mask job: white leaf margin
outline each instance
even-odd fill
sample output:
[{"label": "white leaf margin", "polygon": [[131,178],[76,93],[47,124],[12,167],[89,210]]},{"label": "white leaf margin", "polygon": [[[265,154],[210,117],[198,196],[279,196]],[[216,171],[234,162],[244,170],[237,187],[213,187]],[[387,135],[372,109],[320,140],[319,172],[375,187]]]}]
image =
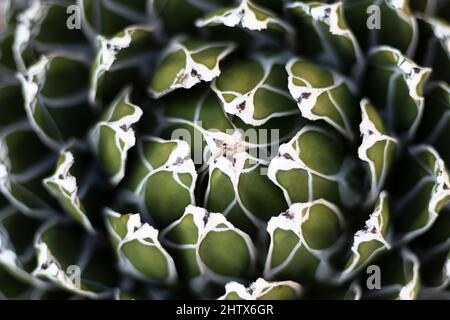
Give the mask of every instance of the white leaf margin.
[{"label": "white leaf margin", "polygon": [[[390,238],[390,229],[387,230],[387,234],[383,235],[382,230],[387,221],[382,220],[382,210],[389,210],[388,204],[387,193],[384,191],[380,193],[379,200],[380,201],[378,205],[370,215],[368,220],[365,223],[365,227],[355,233],[353,243],[351,249],[353,256],[352,264],[341,273],[339,279],[340,282],[344,282],[369,263],[382,251],[391,249]],[[358,251],[360,245],[365,242],[370,242],[373,241],[377,241],[383,244],[382,246],[374,251],[357,269],[356,266],[360,261],[360,255]]]},{"label": "white leaf margin", "polygon": [[[51,228],[55,227],[60,223],[64,223],[64,221],[56,218],[48,221],[39,228],[35,236],[34,245],[37,258],[37,264],[32,273],[33,276],[48,280],[59,287],[81,296],[93,299],[101,299],[109,296],[112,292],[108,289],[101,292],[97,292],[81,289],[67,274],[51,251],[46,243],[42,239],[42,235]],[[83,245],[83,251],[79,256],[77,265],[81,267],[85,265],[87,259],[91,256],[94,243],[86,239]]]},{"label": "white leaf margin", "polygon": [[[47,189],[60,203],[63,208],[67,207],[62,198],[68,199],[72,204],[73,208],[77,211],[78,217],[73,217],[78,220],[89,233],[96,233],[90,221],[85,212],[81,209],[80,200],[78,196],[78,192],[77,179],[69,173],[75,161],[73,154],[70,151],[64,150],[59,154],[64,160],[56,169],[53,175],[43,180],[43,184]],[[57,191],[49,185],[53,183],[56,185]]]},{"label": "white leaf margin", "polygon": [[[417,110],[417,116],[407,133],[407,137],[412,140],[418,128],[422,118],[424,106],[424,98],[422,94],[419,94],[418,87],[419,83],[426,80],[432,70],[426,67],[422,67],[418,65],[413,61],[405,56],[397,49],[383,45],[371,49],[368,53],[368,60],[370,61],[371,57],[382,52],[387,52],[393,55],[396,60],[396,65],[391,67],[374,65],[375,68],[380,68],[384,70],[388,70],[393,72],[390,81],[388,92],[397,92],[391,88],[396,83],[391,80],[397,78],[395,77],[401,76],[405,82],[408,88],[408,93],[411,99],[415,102]],[[387,105],[388,113],[391,113],[394,106],[394,98],[391,93],[387,98]]]},{"label": "white leaf margin", "polygon": [[[198,176],[193,160],[191,158],[191,149],[187,142],[180,140],[165,140],[157,137],[149,136],[140,137],[140,143],[137,144],[137,152],[141,162],[142,162],[148,171],[137,186],[133,191],[134,194],[139,197],[138,199],[141,210],[145,210],[144,198],[143,193],[148,180],[154,175],[160,172],[171,172],[173,180],[182,187],[188,190],[191,199],[191,203],[195,204],[196,201],[195,196],[195,189]],[[142,142],[146,141],[163,144],[168,143],[175,143],[176,145],[169,156],[166,162],[157,168],[152,167],[145,157]],[[179,178],[178,174],[188,174],[192,177],[192,182],[190,186],[186,186]]]},{"label": "white leaf margin", "polygon": [[[89,140],[93,148],[98,152],[98,144],[100,137],[100,130],[102,126],[112,129],[115,133],[116,148],[121,153],[121,160],[120,158],[121,165],[119,169],[114,175],[110,177],[110,180],[115,186],[122,180],[125,175],[125,168],[128,150],[134,147],[136,140],[134,131],[131,127],[139,121],[143,114],[142,109],[136,105],[132,104],[129,97],[131,90],[129,86],[121,92],[108,110],[106,116],[106,120],[98,122],[89,133]],[[133,113],[125,116],[118,120],[114,121],[109,121],[110,118],[122,99],[123,99],[126,104],[134,109]],[[125,144],[121,148],[121,142]]]},{"label": "white leaf margin", "polygon": [[134,32],[139,31],[144,31],[150,33],[155,31],[153,27],[142,25],[136,25],[125,28],[122,36],[115,36],[109,39],[102,36],[98,35],[96,40],[98,48],[97,54],[95,58],[94,64],[96,68],[92,70],[92,74],[90,78],[89,101],[90,99],[91,104],[95,105],[99,83],[100,79],[109,71],[111,71],[137,63],[141,58],[152,55],[152,53],[144,54],[142,56],[138,56],[121,63],[117,66],[113,66],[117,60],[117,56],[120,51],[129,48],[131,44]]},{"label": "white leaf margin", "polygon": [[47,170],[50,169],[53,164],[53,160],[51,156],[40,161],[33,167],[18,174],[14,174],[10,172],[11,164],[8,154],[8,147],[5,141],[5,137],[17,131],[33,131],[29,123],[25,121],[21,121],[6,128],[0,132],[0,191],[2,194],[12,205],[23,213],[32,217],[43,218],[47,218],[55,216],[56,212],[45,204],[39,199],[30,193],[28,191],[28,195],[34,197],[34,199],[43,205],[43,208],[37,209],[28,207],[27,205],[19,201],[12,193],[11,183],[16,183],[25,182],[35,178]]},{"label": "white leaf margin", "polygon": [[[221,91],[217,86],[216,79],[211,84],[211,88],[220,100],[226,113],[237,116],[243,120],[247,124],[255,126],[260,126],[273,118],[287,116],[297,114],[297,110],[292,110],[281,112],[274,112],[262,119],[255,119],[253,116],[255,112],[254,96],[259,89],[264,89],[272,93],[276,93],[285,98],[291,99],[289,92],[272,86],[267,84],[266,83],[274,65],[279,64],[284,64],[288,57],[284,54],[272,56],[267,56],[260,54],[255,54],[251,56],[251,60],[259,63],[263,70],[263,75],[260,81],[254,88],[247,92],[242,93],[235,91]],[[229,102],[225,101],[224,94],[235,96],[233,100]],[[239,107],[243,104],[245,104],[245,108],[243,109]]]},{"label": "white leaf margin", "polygon": [[[391,143],[396,147],[398,144],[398,140],[379,131],[372,120],[370,119],[366,108],[370,105],[369,100],[363,98],[360,103],[362,118],[360,125],[360,132],[362,136],[362,142],[358,149],[358,157],[369,165],[369,169],[371,174],[370,194],[367,201],[371,203],[376,200],[384,184],[387,177],[387,158],[386,160],[388,144]],[[384,149],[384,153],[382,174],[379,181],[377,182],[375,163],[368,156],[368,150],[372,148],[372,147],[379,142],[386,142],[386,145]]]},{"label": "white leaf margin", "polygon": [[[293,75],[292,68],[295,63],[303,61],[302,59],[296,58],[291,58],[286,65],[286,70],[288,74],[288,84],[289,92],[296,102],[303,116],[310,120],[322,120],[326,122],[348,139],[353,140],[354,138],[353,130],[347,116],[344,113],[330,94],[330,91],[343,85],[347,86],[351,89],[351,85],[345,79],[334,72],[327,70],[331,75],[334,81],[334,84],[330,86],[321,88],[314,88],[306,79]],[[339,114],[345,126],[341,126],[329,117],[325,115],[319,115],[312,112],[320,95],[324,94],[325,92]],[[294,83],[293,79],[299,79],[307,84],[307,87],[299,86]],[[302,99],[305,93],[309,94],[308,99]]]},{"label": "white leaf margin", "polygon": [[39,99],[40,103],[45,102],[45,106],[41,106],[42,108],[53,107],[53,103],[57,107],[63,108],[73,106],[74,104],[82,102],[86,97],[86,92],[83,90],[75,92],[71,95],[61,98],[51,99],[40,96],[40,91],[45,80],[45,75],[47,68],[53,59],[57,57],[61,57],[83,63],[86,63],[83,57],[75,53],[65,54],[54,53],[50,55],[43,55],[37,62],[22,73],[18,73],[17,76],[21,83],[24,100],[24,106],[28,120],[33,129],[43,142],[51,148],[55,150],[59,150],[62,147],[63,143],[61,134],[56,124],[52,118],[47,118],[53,123],[54,127],[57,131],[58,139],[54,139],[48,135],[34,117],[34,113],[37,105]]},{"label": "white leaf margin", "polygon": [[[172,258],[159,242],[158,237],[159,231],[148,224],[141,221],[141,216],[138,214],[130,214],[126,226],[127,232],[124,238],[120,238],[115,232],[110,224],[107,223],[108,232],[119,241],[116,251],[118,255],[120,268],[125,272],[135,277],[144,281],[152,281],[152,280],[135,268],[126,255],[121,251],[121,247],[125,244],[132,241],[137,240],[141,245],[156,248],[162,253],[166,260],[167,264],[168,275],[164,282],[169,285],[175,284],[178,278],[178,277],[174,262]],[[106,209],[104,214],[113,216],[118,218],[122,215],[110,209]],[[145,240],[150,239],[151,241]]]},{"label": "white leaf margin", "polygon": [[[179,245],[171,243],[169,244],[174,247],[195,249],[195,254],[197,263],[202,275],[211,281],[224,284],[230,281],[241,280],[230,277],[219,275],[214,272],[203,262],[199,252],[199,248],[202,242],[210,232],[217,232],[232,231],[239,235],[245,242],[249,251],[250,261],[250,267],[251,271],[255,267],[256,259],[256,249],[249,235],[232,225],[223,214],[209,212],[203,208],[191,205],[187,206],[183,215],[180,219],[174,222],[161,232],[163,237],[174,228],[188,215],[192,215],[194,224],[197,228],[198,232],[197,244],[193,245]],[[217,228],[217,226],[222,224],[226,226],[226,228]]]},{"label": "white leaf margin", "polygon": [[[222,24],[229,27],[241,26],[247,29],[260,31],[268,29],[270,23],[277,25],[284,29],[292,34],[293,30],[288,24],[277,18],[269,11],[261,7],[254,4],[249,0],[242,0],[239,5],[239,6],[231,8],[220,15],[217,15],[207,18],[198,19],[195,23],[197,27],[204,27],[213,24]],[[251,6],[264,13],[268,16],[265,20],[258,20],[255,14],[250,6]]]},{"label": "white leaf margin", "polygon": [[[332,203],[324,199],[319,199],[313,201],[302,203],[295,203],[291,205],[288,210],[290,216],[288,217],[286,213],[282,213],[278,216],[272,217],[267,224],[267,231],[270,236],[270,242],[269,249],[264,266],[264,276],[269,279],[279,272],[291,262],[300,247],[304,246],[309,253],[319,260],[319,265],[316,271],[316,275],[319,279],[323,279],[329,277],[332,271],[327,259],[339,250],[344,244],[346,239],[345,234],[346,225],[343,214],[338,207]],[[339,221],[343,231],[339,239],[329,248],[322,250],[316,250],[311,248],[308,244],[303,235],[302,228],[302,224],[309,219],[310,208],[315,205],[322,205],[333,211]],[[270,267],[274,249],[274,234],[277,229],[293,232],[298,238],[298,242],[285,260],[274,268]],[[307,210],[307,214],[302,216],[303,210]]]},{"label": "white leaf margin", "polygon": [[[167,56],[180,50],[184,52],[186,58],[185,63],[185,67],[179,71],[172,83],[167,88],[162,91],[156,91],[150,87],[149,90],[152,96],[157,99],[179,88],[189,89],[202,81],[209,82],[218,77],[221,73],[219,66],[221,61],[236,49],[236,45],[230,42],[216,42],[206,43],[191,51],[182,44],[182,41],[187,39],[184,37],[180,37],[174,40],[162,54],[159,61],[161,61]],[[201,63],[195,62],[191,55],[214,47],[226,47],[217,57],[216,62],[212,69],[211,69]]]},{"label": "white leaf margin", "polygon": [[[408,242],[429,230],[432,226],[438,217],[439,213],[437,210],[440,202],[446,200],[450,203],[450,177],[444,162],[435,149],[429,145],[421,144],[410,148],[409,152],[411,155],[425,171],[429,173],[429,175],[422,178],[407,194],[403,195],[401,199],[398,200],[397,209],[402,208],[411,198],[415,196],[422,184],[430,181],[430,180],[434,181],[434,186],[431,193],[431,198],[428,204],[428,218],[425,226],[405,233],[400,235],[401,242]],[[434,157],[435,161],[434,168],[430,168],[425,164],[421,163],[418,157],[422,153],[429,153]]]},{"label": "white leaf margin", "polygon": [[226,291],[224,295],[218,298],[218,300],[226,300],[227,296],[234,293],[244,300],[258,300],[259,297],[263,296],[273,289],[279,287],[289,287],[294,293],[296,297],[300,296],[302,289],[301,285],[293,281],[287,281],[269,282],[261,278],[259,278],[254,282],[247,288],[243,285],[237,282],[230,282],[225,285],[225,289]]},{"label": "white leaf margin", "polygon": [[[309,181],[308,201],[313,201],[313,193],[311,180],[314,174],[320,177],[338,183],[340,198],[346,206],[350,207],[359,201],[359,195],[347,185],[345,178],[349,171],[351,171],[355,164],[351,159],[345,159],[340,171],[334,175],[325,175],[310,168],[300,159],[299,154],[301,151],[296,141],[297,141],[302,134],[309,131],[316,131],[329,136],[330,133],[320,127],[311,125],[306,125],[287,143],[283,144],[280,146],[278,155],[271,160],[268,169],[268,175],[269,179],[282,189],[286,200],[289,205],[293,203],[289,196],[288,192],[279,182],[276,177],[278,171],[288,171],[294,169],[300,169],[304,170],[308,173]],[[284,156],[286,155],[290,156],[287,158]]]},{"label": "white leaf margin", "polygon": [[[10,274],[16,278],[26,283],[31,285],[35,288],[42,290],[49,289],[50,287],[48,284],[35,277],[28,272],[24,270],[21,261],[21,257],[19,257],[15,251],[14,247],[9,238],[9,234],[2,224],[2,220],[13,214],[17,211],[12,207],[7,207],[0,210],[0,267],[6,270]],[[28,257],[28,253],[24,253]]]},{"label": "white leaf margin", "polygon": [[[340,18],[339,13],[342,8],[343,3],[341,1],[331,4],[325,4],[317,2],[294,2],[287,5],[286,8],[289,9],[302,8],[304,12],[310,16],[315,21],[323,22],[329,26],[329,32],[334,35],[343,36],[351,41],[356,61],[355,71],[361,69],[364,61],[364,57],[358,41],[350,28],[344,29],[340,28],[339,23]],[[312,24],[322,41],[324,39],[321,30],[313,23]],[[336,57],[331,57],[336,60],[337,64],[339,62]],[[312,7],[316,4],[319,4],[319,6]],[[326,41],[324,41],[325,45],[326,47]]]}]

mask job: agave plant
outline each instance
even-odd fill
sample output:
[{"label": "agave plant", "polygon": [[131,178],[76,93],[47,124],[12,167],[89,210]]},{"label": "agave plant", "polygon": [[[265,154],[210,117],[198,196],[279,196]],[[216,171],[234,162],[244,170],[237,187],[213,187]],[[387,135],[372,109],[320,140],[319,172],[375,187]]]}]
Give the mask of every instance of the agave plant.
[{"label": "agave plant", "polygon": [[450,119],[450,2],[446,0],[350,0],[341,2],[254,0],[18,0],[0,2],[0,297],[8,299],[287,299],[450,299],[450,291]]}]

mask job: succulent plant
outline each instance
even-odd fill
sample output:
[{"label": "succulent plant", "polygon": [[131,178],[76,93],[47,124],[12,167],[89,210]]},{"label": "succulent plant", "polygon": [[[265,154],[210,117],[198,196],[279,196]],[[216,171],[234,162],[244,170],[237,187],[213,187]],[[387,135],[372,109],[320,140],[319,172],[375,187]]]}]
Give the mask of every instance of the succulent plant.
[{"label": "succulent plant", "polygon": [[450,86],[450,2],[446,0],[350,0],[346,1],[206,0],[5,0],[0,6],[0,298],[11,299],[317,299],[450,299]]}]

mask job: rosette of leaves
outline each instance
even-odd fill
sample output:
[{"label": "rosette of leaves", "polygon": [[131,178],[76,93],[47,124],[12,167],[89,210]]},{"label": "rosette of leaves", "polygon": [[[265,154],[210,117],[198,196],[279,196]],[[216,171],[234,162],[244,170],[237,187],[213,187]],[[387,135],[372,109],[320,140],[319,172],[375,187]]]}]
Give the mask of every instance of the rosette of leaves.
[{"label": "rosette of leaves", "polygon": [[275,1],[269,0],[160,0],[138,1],[108,0],[6,0],[0,31],[0,299],[201,299],[248,300],[312,298],[331,299],[450,299],[450,147],[450,47],[449,6],[446,0]]}]

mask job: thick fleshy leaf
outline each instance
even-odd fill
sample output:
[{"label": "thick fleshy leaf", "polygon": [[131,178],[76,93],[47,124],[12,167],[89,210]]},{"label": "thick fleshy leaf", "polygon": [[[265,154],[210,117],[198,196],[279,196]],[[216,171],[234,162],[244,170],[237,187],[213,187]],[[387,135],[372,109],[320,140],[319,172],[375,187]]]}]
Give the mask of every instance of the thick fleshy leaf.
[{"label": "thick fleshy leaf", "polygon": [[[58,149],[70,138],[84,135],[91,122],[93,116],[88,104],[88,75],[89,71],[85,61],[80,59],[74,55],[54,55],[44,56],[35,64],[28,69],[24,74],[19,76],[22,84],[22,89],[25,102],[24,106],[30,123],[40,138],[51,148]],[[69,81],[64,81],[60,79],[72,79]]]},{"label": "thick fleshy leaf", "polygon": [[220,42],[208,42],[200,40],[181,38],[172,42],[161,56],[153,74],[149,87],[149,91],[154,97],[158,98],[169,93],[174,90],[181,88],[189,89],[200,82],[204,81],[209,82],[220,75],[219,63],[234,50],[234,45],[230,43]]},{"label": "thick fleshy leaf", "polygon": [[271,216],[284,209],[286,205],[281,192],[266,176],[267,168],[267,161],[270,155],[271,143],[277,146],[279,135],[272,143],[267,139],[268,129],[263,130],[267,135],[261,135],[253,127],[240,129],[235,126],[224,112],[218,100],[211,92],[199,90],[187,95],[176,95],[165,100],[164,109],[168,118],[169,126],[166,130],[170,135],[172,139],[183,139],[191,145],[192,158],[195,164],[200,165],[199,171],[206,186],[206,192],[200,196],[204,207],[211,211],[223,213],[229,221],[239,228],[251,233],[250,229],[261,225],[262,221],[267,221]]},{"label": "thick fleshy leaf", "polygon": [[79,55],[86,56],[89,49],[83,32],[78,28],[69,28],[69,22],[68,7],[70,2],[63,2],[32,0],[26,10],[20,13],[17,18],[17,24],[15,28],[15,32],[13,49],[15,62],[18,70],[24,72],[28,67],[30,62],[34,62],[33,56],[36,57],[42,54],[57,50],[61,54],[77,51]]},{"label": "thick fleshy leaf", "polygon": [[256,55],[253,57],[231,62],[223,68],[223,73],[213,82],[212,88],[220,99],[224,107],[225,112],[239,117],[247,124],[255,126],[259,126],[267,122],[269,119],[277,117],[284,117],[298,113],[295,107],[295,103],[291,99],[289,95],[286,80],[286,73],[284,69],[284,65],[286,61],[286,57],[282,55],[268,56],[270,55]]},{"label": "thick fleshy leaf", "polygon": [[209,161],[209,168],[208,185],[205,195],[205,205],[208,209],[222,212],[234,224],[241,228],[251,228],[252,224],[260,228],[264,222],[268,221],[270,217],[284,209],[286,205],[282,192],[270,181],[266,174],[267,168],[265,162],[256,158],[248,150],[248,145],[240,131],[236,131],[231,135],[224,134],[219,132],[210,134],[206,136],[208,147],[212,155]]},{"label": "thick fleshy leaf", "polygon": [[397,147],[397,140],[390,136],[381,117],[377,111],[368,100],[364,99],[361,102],[362,121],[360,125],[360,130],[362,137],[362,142],[358,150],[358,154],[359,158],[368,164],[368,169],[370,177],[370,193],[366,201],[370,204],[374,202],[383,188],[387,177],[388,177],[395,158]]},{"label": "thick fleshy leaf", "polygon": [[197,27],[211,26],[224,25],[228,27],[235,27],[237,26],[251,30],[257,30],[259,31],[269,29],[283,29],[289,31],[291,30],[290,26],[280,19],[275,16],[272,12],[260,6],[255,4],[250,0],[241,0],[238,6],[222,8],[212,12],[202,18],[197,20],[196,25]]},{"label": "thick fleshy leaf", "polygon": [[170,284],[174,284],[178,278],[173,259],[161,245],[158,239],[158,231],[146,223],[141,222],[141,218],[139,214],[130,214],[122,215],[109,209],[105,210],[105,217],[107,229],[119,259],[119,267],[126,273],[138,279],[153,282]]},{"label": "thick fleshy leaf", "polygon": [[262,125],[256,128],[243,122],[241,118],[233,117],[224,111],[220,99],[210,90],[199,87],[184,91],[177,91],[162,99],[162,111],[167,121],[162,129],[162,136],[168,139],[181,139],[191,144],[192,154],[195,164],[205,165],[200,171],[203,171],[211,155],[207,142],[213,140],[211,134],[220,132],[224,134],[232,136],[239,130],[247,143],[246,144],[254,157],[267,161],[272,157],[276,150],[280,141],[287,141],[297,130],[301,121],[299,116],[274,117]]},{"label": "thick fleshy leaf", "polygon": [[[151,70],[150,66],[156,55],[157,43],[154,28],[146,26],[130,26],[117,34],[113,37],[107,38],[100,36],[97,39],[98,49],[96,57],[91,68],[90,81],[90,89],[89,96],[91,103],[109,102],[113,99],[115,94],[120,91],[129,83],[137,85],[148,78]],[[146,68],[141,67],[145,64]]]},{"label": "thick fleshy leaf", "polygon": [[270,282],[265,281],[263,278],[259,278],[247,288],[242,284],[235,282],[227,283],[225,287],[226,293],[218,300],[292,300],[298,298],[301,292],[301,286],[297,283],[292,281]]},{"label": "thick fleshy leaf", "polygon": [[450,150],[449,146],[450,132],[450,88],[448,84],[441,82],[430,85],[429,91],[426,95],[423,120],[419,130],[419,136],[427,143],[433,146],[437,150],[448,166],[450,166]]},{"label": "thick fleshy leaf", "polygon": [[50,200],[46,191],[42,185],[42,179],[47,176],[54,160],[54,156],[49,151],[42,143],[28,125],[27,123],[20,122],[7,127],[0,136],[0,191],[5,198],[16,208],[21,212],[27,215],[38,217],[48,217],[55,213]]},{"label": "thick fleshy leaf", "polygon": [[423,86],[431,71],[429,68],[423,68],[404,56],[399,50],[389,47],[375,47],[369,52],[368,67],[364,89],[367,96],[379,110],[385,114],[388,128],[397,136],[411,140],[414,136],[421,120],[424,106]]},{"label": "thick fleshy leaf", "polygon": [[340,211],[334,204],[322,199],[311,202],[292,204],[286,212],[272,218],[268,223],[267,230],[271,238],[269,250],[265,265],[264,274],[267,279],[291,279],[302,282],[309,282],[317,280],[325,280],[330,278],[332,270],[329,261],[329,257],[340,249],[344,242],[344,220]]},{"label": "thick fleshy leaf", "polygon": [[289,11],[295,15],[294,24],[299,31],[299,39],[302,53],[330,66],[334,67],[343,72],[351,71],[358,72],[361,67],[363,57],[358,43],[353,33],[347,25],[344,15],[342,3],[338,2],[333,4],[325,4],[318,2],[294,2],[287,5]]},{"label": "thick fleshy leaf", "polygon": [[428,231],[424,233],[420,236],[412,241],[410,246],[412,250],[418,254],[422,261],[423,256],[430,257],[436,251],[446,250],[449,244],[448,244],[450,236],[450,205],[448,205],[442,209],[438,216],[436,220]]},{"label": "thick fleshy leaf", "polygon": [[[37,257],[37,265],[33,272],[34,276],[54,284],[60,288],[78,295],[96,299],[101,298],[105,298],[112,295],[112,287],[115,285],[116,277],[114,270],[110,268],[113,262],[110,251],[93,238],[90,237],[79,229],[56,220],[48,222],[39,229],[36,235],[34,245]],[[99,274],[98,270],[103,270]]]},{"label": "thick fleshy leaf", "polygon": [[409,159],[405,161],[405,165],[398,171],[399,177],[402,183],[397,183],[395,189],[397,200],[394,214],[396,215],[396,228],[397,236],[404,241],[410,241],[430,229],[435,222],[440,212],[450,201],[450,178],[444,162],[436,151],[431,146],[425,145],[419,145],[409,149]]},{"label": "thick fleshy leaf", "polygon": [[[262,160],[269,161],[277,149],[280,141],[287,141],[296,132],[300,121],[299,116],[291,117],[275,117],[257,128],[244,123],[241,119],[225,113],[219,99],[212,91],[200,86],[186,91],[177,91],[162,99],[162,111],[167,122],[163,124],[161,136],[167,139],[180,139],[189,143],[193,159],[196,165],[204,165],[199,171],[204,171],[211,156],[211,151],[207,141],[212,142],[214,134],[221,133],[231,136],[237,134],[236,131],[241,131],[241,135],[245,142],[245,146],[251,155]],[[212,147],[217,149],[215,142]]]},{"label": "thick fleshy leaf", "polygon": [[158,138],[148,137],[143,137],[138,142],[136,159],[133,162],[133,168],[128,182],[128,186],[135,194],[143,212],[147,214],[155,221],[158,226],[166,226],[181,217],[186,206],[190,204],[195,204],[194,190],[197,178],[197,173],[193,162],[190,157],[190,147],[186,142],[178,140],[163,140]]},{"label": "thick fleshy leaf", "polygon": [[[40,221],[21,214],[11,207],[3,207],[0,212],[0,273],[4,273],[4,278],[15,278],[18,283],[22,283],[17,287],[25,287],[28,285],[42,290],[50,288],[47,284],[31,275],[32,269],[35,263],[35,256],[29,253],[33,251],[33,238],[36,231],[39,227],[41,223]],[[4,282],[0,281],[0,292],[6,290]]]},{"label": "thick fleshy leaf", "polygon": [[449,295],[448,290],[450,283],[450,252],[448,248],[445,248],[440,250],[436,250],[427,256],[425,261],[421,260],[421,276],[422,280],[421,297],[425,299],[448,299]]},{"label": "thick fleshy leaf", "polygon": [[104,113],[101,119],[90,132],[89,137],[92,146],[100,160],[104,170],[110,179],[111,183],[115,185],[121,181],[125,174],[125,168],[128,150],[135,145],[135,135],[134,130],[130,127],[139,121],[143,113],[139,107],[131,103],[129,97],[130,93],[130,89],[125,89],[118,95],[116,99]]},{"label": "thick fleshy leaf", "polygon": [[63,150],[60,154],[55,171],[53,175],[43,180],[44,185],[51,194],[58,200],[60,204],[69,215],[83,226],[87,231],[92,233],[95,232],[93,227],[78,196],[78,189],[79,189],[76,177],[73,176],[70,171],[75,161],[73,154],[67,150]]},{"label": "thick fleshy leaf", "polygon": [[448,21],[447,22],[429,17],[422,17],[417,20],[419,28],[419,44],[416,53],[415,60],[420,62],[424,66],[432,68],[433,71],[431,75],[431,78],[445,81],[450,84],[450,25]]},{"label": "thick fleshy leaf", "polygon": [[384,299],[450,299],[450,177],[447,168],[450,164],[449,34],[450,4],[449,0],[351,0],[345,1],[199,0],[0,0],[0,299],[217,299],[299,299]]},{"label": "thick fleshy leaf", "polygon": [[373,265],[378,266],[381,273],[380,282],[380,289],[374,290],[365,290],[363,293],[363,299],[402,300],[413,300],[418,298],[421,283],[420,268],[421,267],[420,262],[415,254],[406,248],[399,251],[395,251],[378,259],[373,262]]},{"label": "thick fleshy leaf", "polygon": [[390,219],[390,211],[388,198],[386,192],[382,192],[379,197],[378,201],[373,212],[365,223],[364,229],[357,231],[354,236],[353,244],[351,248],[352,254],[340,276],[341,280],[346,280],[352,276],[369,263],[381,252],[387,249],[390,249],[389,238],[391,236]]},{"label": "thick fleshy leaf", "polygon": [[201,17],[210,12],[230,3],[230,0],[150,0],[151,10],[151,17],[156,19],[163,28],[166,33],[170,34],[174,34],[187,31],[188,30],[195,30],[195,26],[194,23],[196,19]]},{"label": "thick fleshy leaf", "polygon": [[202,274],[196,255],[196,248],[201,228],[196,224],[196,220],[203,219],[206,215],[206,211],[196,207],[187,206],[181,218],[175,221],[162,231],[161,236],[163,245],[171,252],[176,264],[180,271],[180,276],[183,279],[188,281],[191,288],[194,292],[201,293],[201,292],[205,285],[205,279]]},{"label": "thick fleshy leaf", "polygon": [[365,49],[379,45],[388,45],[396,48],[406,55],[412,57],[417,46],[418,35],[417,20],[412,14],[407,1],[383,0],[364,0],[360,1],[344,1],[344,11],[349,25],[354,32],[360,43]]},{"label": "thick fleshy leaf", "polygon": [[306,125],[289,142],[280,146],[278,154],[270,163],[268,170],[268,177],[278,186],[282,189],[288,204],[311,201],[322,198],[349,207],[356,205],[360,200],[360,196],[353,186],[352,176],[356,166],[355,160],[350,156],[345,154],[345,150],[333,134],[328,130],[316,126]]},{"label": "thick fleshy leaf", "polygon": [[[188,206],[183,216],[178,220],[165,229],[163,235],[165,243],[176,251],[179,258],[180,268],[186,265],[189,269],[186,273],[189,278],[195,277],[201,275],[204,280],[222,283],[235,279],[240,279],[246,277],[253,271],[256,253],[255,248],[249,236],[242,231],[236,228],[220,213],[211,213],[202,208],[192,206]],[[230,248],[233,248],[233,254],[229,255]]]},{"label": "thick fleshy leaf", "polygon": [[177,91],[168,96],[163,98],[163,110],[167,123],[167,127],[162,131],[162,136],[169,140],[180,139],[190,144],[192,157],[196,164],[203,164],[207,163],[209,156],[205,137],[211,132],[217,131],[222,132],[234,132],[235,126],[223,109],[219,100],[211,90],[206,90],[203,88],[193,88],[188,91]]},{"label": "thick fleshy leaf", "polygon": [[419,299],[448,300],[450,296],[450,209],[449,205],[440,212],[438,217],[430,229],[412,242],[411,247],[418,256],[421,264],[420,272],[421,280],[421,287]]},{"label": "thick fleshy leaf", "polygon": [[297,103],[303,117],[313,121],[320,120],[324,121],[334,128],[343,135],[350,139],[354,139],[354,133],[358,119],[358,113],[353,95],[351,89],[351,84],[341,76],[336,73],[324,68],[309,61],[293,58],[286,64],[286,69],[289,76],[288,84],[290,93]]},{"label": "thick fleshy leaf", "polygon": [[83,29],[92,40],[99,34],[105,36],[112,36],[127,27],[134,24],[142,24],[150,21],[149,14],[150,1],[137,1],[115,0],[77,0],[78,5],[80,6],[83,17]]}]

